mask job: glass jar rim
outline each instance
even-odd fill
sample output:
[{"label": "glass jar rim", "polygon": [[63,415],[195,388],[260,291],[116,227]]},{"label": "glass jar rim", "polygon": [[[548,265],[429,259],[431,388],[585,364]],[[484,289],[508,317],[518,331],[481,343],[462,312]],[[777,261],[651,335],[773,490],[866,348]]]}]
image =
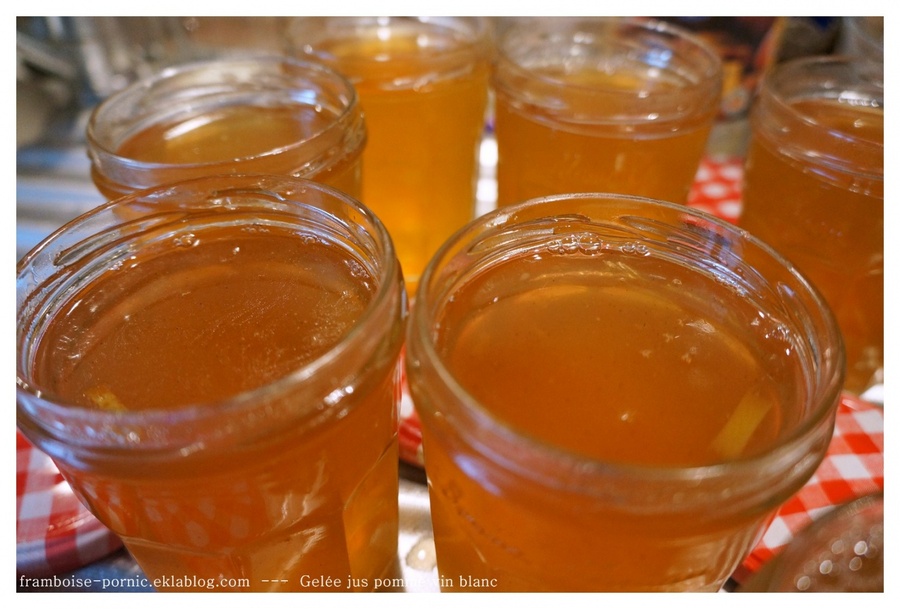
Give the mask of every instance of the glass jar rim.
[{"label": "glass jar rim", "polygon": [[[638,196],[609,193],[578,193],[547,196],[496,209],[482,216],[456,232],[435,254],[422,276],[410,318],[409,341],[422,351],[422,358],[431,362],[442,388],[458,399],[459,412],[486,427],[486,435],[498,445],[515,446],[519,455],[531,451],[537,456],[529,462],[533,465],[545,462],[580,479],[587,479],[600,474],[609,477],[661,482],[707,479],[723,479],[739,471],[751,473],[786,455],[802,455],[822,430],[831,429],[841,392],[844,373],[844,356],[841,335],[833,315],[818,290],[792,265],[772,248],[739,228],[706,212],[680,205]],[[758,248],[763,255],[777,263],[811,299],[816,315],[821,316],[823,335],[819,337],[822,343],[838,346],[824,369],[814,370],[822,377],[809,401],[815,400],[814,406],[792,430],[762,454],[704,465],[688,466],[654,466],[604,460],[577,453],[527,435],[493,414],[463,387],[444,364],[434,344],[430,310],[437,310],[448,294],[431,295],[428,288],[434,281],[438,265],[464,244],[474,237],[515,225],[520,214],[535,211],[559,201],[608,201],[613,200],[662,209],[700,223],[720,234],[724,232]],[[507,461],[507,466],[527,476],[541,476],[536,472]],[[407,346],[407,365],[420,366],[421,362],[411,357],[414,346]],[[527,216],[528,220],[553,217],[549,216]],[[578,215],[577,204],[570,213]]]},{"label": "glass jar rim", "polygon": [[815,173],[822,179],[839,183],[851,179],[858,189],[883,189],[884,173],[884,141],[822,120],[797,102],[833,102],[849,108],[857,107],[861,111],[883,111],[883,64],[864,58],[844,56],[809,56],[790,60],[776,66],[763,76],[751,114],[751,123],[754,134],[777,154],[815,168]]},{"label": "glass jar rim", "polygon": [[[486,17],[476,16],[333,16],[329,17],[298,18],[300,24],[289,30],[297,39],[297,55],[313,57],[329,65],[340,64],[350,82],[356,84],[372,80],[378,88],[381,78],[372,78],[368,73],[371,67],[378,66],[385,68],[396,65],[394,72],[389,70],[391,77],[390,88],[406,89],[419,87],[426,83],[450,78],[469,71],[474,60],[488,61],[492,52],[490,23]],[[358,28],[384,28],[401,27],[407,24],[426,30],[447,30],[458,37],[450,48],[440,48],[432,54],[402,51],[395,54],[379,49],[378,56],[361,53],[339,54],[323,49],[319,43],[323,42],[342,41],[348,37],[356,37]],[[410,58],[418,58],[423,55],[435,60],[424,63],[404,63]],[[300,27],[311,18],[312,38]]]},{"label": "glass jar rim", "polygon": [[[467,35],[465,39],[460,40],[463,49],[470,45],[477,45],[487,41],[491,30],[488,19],[480,16],[324,16],[312,18],[314,23],[324,22],[326,24],[333,24],[341,30],[359,25],[370,26],[389,27],[397,24],[412,23],[430,27],[446,28],[455,32],[462,32]],[[376,61],[385,61],[380,58]],[[298,18],[304,20],[310,18]]]},{"label": "glass jar rim", "polygon": [[[624,57],[638,52],[630,48],[644,43],[638,37],[622,35],[633,29],[647,36],[661,36],[689,49],[691,54],[702,58],[698,66],[684,71],[672,52],[655,53],[650,43],[646,44],[648,50],[632,61],[663,73],[670,71],[688,84],[664,89],[654,89],[646,95],[637,88],[624,88],[601,82],[579,83],[554,76],[526,65],[513,55],[514,49],[525,53],[528,48],[520,39],[542,35],[541,22],[532,25],[532,17],[513,24],[499,38],[492,80],[497,96],[505,96],[517,104],[540,107],[543,111],[566,120],[613,126],[641,124],[665,126],[675,122],[681,129],[685,120],[712,120],[717,111],[722,92],[723,69],[721,57],[710,44],[691,32],[675,24],[655,19],[614,17],[571,17],[553,23],[564,34],[559,38],[565,45],[586,44],[600,47],[606,40],[601,31],[586,43],[575,36],[585,28],[613,28],[627,31],[614,36],[622,41],[613,44],[624,49]],[[578,117],[570,116],[567,107],[573,100],[579,100]],[[563,100],[561,90],[566,92]]]},{"label": "glass jar rim", "polygon": [[[579,25],[602,26],[621,28],[631,28],[651,34],[658,34],[669,37],[673,40],[683,41],[705,58],[705,65],[701,67],[698,82],[715,82],[721,79],[722,61],[720,56],[712,46],[700,37],[686,29],[675,24],[656,19],[625,17],[569,17],[560,22],[574,27],[573,33],[577,32]],[[525,18],[524,22],[512,24],[506,32],[500,35],[497,46],[498,58],[519,70],[540,81],[561,86],[570,89],[596,90],[611,94],[622,93],[619,89],[594,85],[581,85],[559,80],[543,74],[533,72],[530,68],[523,66],[510,52],[509,43],[514,37],[538,33],[542,33],[539,26],[531,27],[534,18]]]},{"label": "glass jar rim", "polygon": [[[175,409],[155,409],[108,412],[64,402],[54,397],[46,397],[41,388],[30,382],[22,369],[23,361],[21,328],[17,332],[17,394],[27,394],[40,403],[37,409],[64,420],[83,423],[110,423],[118,427],[186,424],[217,413],[236,414],[252,410],[261,397],[280,395],[338,361],[344,355],[360,348],[371,336],[372,327],[379,324],[398,298],[401,302],[400,315],[405,316],[405,300],[399,266],[390,236],[379,218],[360,202],[335,188],[302,178],[286,176],[243,174],[229,174],[195,178],[139,191],[110,201],[79,216],[55,231],[24,256],[17,265],[17,284],[25,272],[48,255],[47,250],[72,231],[104,214],[111,214],[128,205],[152,205],[154,197],[163,197],[194,192],[193,202],[206,195],[208,205],[210,197],[223,197],[231,193],[242,196],[258,193],[262,196],[274,196],[287,205],[312,207],[323,214],[331,215],[328,211],[309,203],[280,196],[284,189],[304,193],[311,189],[318,196],[326,197],[367,224],[366,231],[379,251],[380,266],[376,290],[362,313],[336,344],[310,362],[274,380],[221,400],[183,405]],[[17,317],[21,316],[25,300],[17,285]],[[102,231],[110,231],[134,220],[122,220],[120,224],[104,223]],[[99,233],[84,234],[75,248]],[[21,401],[17,400],[17,412],[23,409]],[[399,283],[400,295],[395,294]],[[29,411],[28,418],[35,418]]]},{"label": "glass jar rim", "polygon": [[[265,158],[299,148],[335,129],[348,120],[359,108],[358,95],[354,86],[344,75],[322,64],[282,55],[263,54],[192,61],[171,66],[128,85],[100,102],[92,111],[88,119],[86,134],[89,155],[97,155],[134,168],[158,169],[167,168],[211,168],[225,164]],[[179,77],[195,73],[213,72],[224,69],[233,70],[242,67],[246,69],[273,69],[278,66],[287,66],[299,71],[296,75],[326,79],[337,84],[342,91],[340,95],[345,97],[341,111],[328,126],[300,141],[252,155],[225,160],[190,163],[167,163],[142,161],[117,154],[117,142],[112,144],[98,134],[101,120],[105,113],[132,98],[138,99],[154,87]],[[239,81],[243,84],[250,81]]]},{"label": "glass jar rim", "polygon": [[[815,117],[799,109],[789,102],[795,99],[804,99],[813,98],[812,94],[789,94],[780,88],[794,85],[804,76],[812,72],[835,69],[839,69],[854,80],[843,87],[835,86],[840,83],[832,78],[816,91],[816,98],[845,100],[844,94],[847,88],[860,88],[867,89],[864,93],[854,94],[847,98],[852,105],[861,105],[874,108],[883,108],[883,64],[866,58],[843,56],[810,56],[791,59],[776,66],[762,77],[761,93],[778,105],[779,109],[798,120],[811,125],[822,125]],[[849,140],[858,145],[883,149],[883,144],[859,137],[849,132],[841,131],[841,137]],[[863,104],[852,104],[860,100]],[[834,128],[826,127],[830,132]],[[833,97],[832,92],[839,96]]]}]

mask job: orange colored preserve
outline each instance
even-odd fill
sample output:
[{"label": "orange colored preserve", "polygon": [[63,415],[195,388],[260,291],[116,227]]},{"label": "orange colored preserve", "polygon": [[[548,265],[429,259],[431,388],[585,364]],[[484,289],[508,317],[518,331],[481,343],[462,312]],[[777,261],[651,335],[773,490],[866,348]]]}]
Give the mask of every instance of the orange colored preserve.
[{"label": "orange colored preserve", "polygon": [[[814,364],[819,352],[805,344],[791,308],[801,311],[808,304],[777,304],[779,296],[756,282],[781,281],[802,293],[805,288],[762,257],[729,226],[704,232],[709,220],[694,218],[668,233],[678,205],[665,212],[612,197],[596,201],[567,196],[504,208],[510,217],[490,213],[451,245],[429,270],[417,296],[406,352],[411,392],[421,419],[439,572],[443,590],[574,591],[718,590],[753,545],[776,507],[803,485],[825,453],[841,384],[832,377],[823,409],[813,376],[838,370],[841,346],[829,317],[821,329],[828,355]],[[734,257],[746,254],[761,265],[752,271]],[[809,433],[815,438],[795,448],[789,445]]]},{"label": "orange colored preserve", "polygon": [[[485,272],[456,292],[439,320],[438,350],[451,373],[493,414],[521,432],[593,459],[668,467],[704,465],[760,452],[800,415],[790,409],[802,371],[796,359],[777,354],[785,343],[766,341],[761,333],[771,328],[741,327],[754,311],[737,295],[690,270],[649,258],[611,257],[601,263],[589,256],[537,254],[533,257],[514,258]],[[782,363],[778,369],[766,369],[772,358]],[[718,310],[707,310],[712,301]]]},{"label": "orange colored preserve", "polygon": [[327,127],[335,118],[313,108],[301,106],[265,107],[247,105],[223,108],[181,121],[152,125],[123,142],[118,149],[119,154],[139,161],[153,163],[198,163],[221,162],[258,155],[292,145]]},{"label": "orange colored preserve", "polygon": [[[28,384],[40,389],[41,398],[74,409],[72,431],[59,440],[30,418],[24,428],[49,453],[89,508],[122,539],[156,589],[178,591],[186,589],[289,591],[371,589],[396,561],[398,488],[395,393],[395,364],[401,342],[399,296],[395,296],[393,317],[373,313],[379,291],[384,278],[360,252],[276,210],[274,202],[241,212],[212,208],[176,214],[166,206],[143,221],[151,230],[136,237],[127,253],[93,276],[55,305],[34,349]],[[105,432],[87,435],[89,450],[78,446],[77,421]],[[231,196],[239,199],[256,186],[246,183]],[[258,188],[278,191],[280,184],[266,181]]]},{"label": "orange colored preserve", "polygon": [[579,21],[541,22],[514,26],[500,44],[500,56],[495,71],[498,204],[502,206],[540,196],[577,192],[609,192],[638,195],[679,203],[685,203],[716,115],[721,88],[721,66],[717,56],[681,30],[635,22],[598,19]]},{"label": "orange colored preserve", "polygon": [[[329,129],[339,117],[320,108],[298,105],[276,107],[243,105],[223,108],[171,122],[154,124],[124,141],[116,151],[116,155],[148,164],[188,165],[200,168],[193,170],[199,176],[210,171],[205,165],[220,165],[211,172],[235,171],[239,166],[242,158],[260,158],[255,170],[266,173],[277,173],[284,170],[279,152],[293,147]],[[315,177],[319,181],[352,194],[358,189],[358,158],[346,158]],[[303,173],[301,166],[290,173]],[[323,145],[322,155],[329,153]],[[272,157],[267,163],[265,157]]]},{"label": "orange colored preserve", "polygon": [[755,121],[770,121],[772,126],[756,127],[746,163],[741,226],[775,247],[800,268],[822,292],[835,313],[843,333],[848,362],[846,389],[857,393],[882,380],[884,345],[884,263],[883,108],[822,99],[793,100],[789,105],[793,123],[805,122],[808,127],[779,132],[774,130],[781,118],[768,119],[764,106]]},{"label": "orange colored preserve", "polygon": [[218,401],[277,380],[331,349],[358,319],[371,299],[371,286],[350,274],[359,263],[337,248],[315,241],[307,244],[289,232],[256,234],[243,227],[222,227],[182,236],[152,251],[142,251],[129,259],[123,269],[105,274],[75,296],[48,327],[35,358],[35,380],[49,392],[79,406],[127,410],[176,409],[198,403]]},{"label": "orange colored preserve", "polygon": [[[802,375],[797,362],[776,352],[784,343],[769,344],[737,323],[751,312],[741,299],[711,281],[697,283],[690,271],[628,257],[598,267],[590,258],[513,259],[487,272],[459,290],[442,314],[437,345],[449,371],[492,415],[521,434],[585,457],[616,463],[665,467],[708,465],[761,452],[797,421],[793,394]],[[717,588],[730,573],[729,554],[748,551],[764,515],[753,510],[724,520],[712,511],[699,510],[690,521],[680,514],[658,514],[651,528],[610,508],[598,509],[593,497],[562,495],[535,503],[480,509],[478,503],[494,501],[492,494],[514,501],[528,490],[509,486],[490,492],[451,463],[462,456],[443,453],[425,428],[423,443],[433,490],[432,510],[441,576],[459,584],[467,574],[494,582],[497,590],[615,590]],[[508,534],[518,536],[512,548],[491,539]],[[680,529],[689,539],[672,540],[671,534]],[[766,371],[766,360],[781,362],[781,366]],[[479,512],[476,523],[465,517],[467,511]],[[708,301],[715,301],[718,312],[707,311]]]},{"label": "orange colored preserve", "polygon": [[[659,129],[651,121],[642,126],[617,127],[609,124],[584,122],[561,114],[556,109],[517,101],[498,92],[496,108],[496,131],[499,149],[497,173],[499,205],[504,205],[546,195],[573,192],[614,192],[646,196],[674,202],[685,202],[711,129],[713,113],[694,121]],[[621,92],[660,91],[667,95],[678,95],[678,84],[657,83],[646,89],[646,81],[626,82],[621,78],[591,79],[591,86],[605,86]],[[582,75],[543,74],[543,77],[558,80],[560,88],[586,86]],[[590,112],[601,115],[605,112],[602,98],[591,105]],[[565,92],[560,92],[561,104],[568,103]],[[567,112],[579,112],[571,107]]]},{"label": "orange colored preserve", "polygon": [[109,198],[166,183],[208,175],[251,173],[304,177],[332,186],[357,197],[360,193],[361,156],[365,141],[365,125],[352,85],[341,76],[323,66],[274,58],[220,60],[175,67],[120,91],[101,103],[92,115],[88,129],[89,156],[92,162],[92,177],[99,190]]},{"label": "orange colored preserve", "polygon": [[354,25],[353,19],[301,20],[297,26],[316,28],[312,31],[298,30],[297,43],[310,45],[314,55],[347,76],[357,89],[366,120],[369,137],[364,154],[362,201],[384,221],[396,246],[408,288],[413,293],[426,263],[444,240],[473,217],[478,167],[478,150],[484,126],[490,65],[482,25],[470,24],[466,20],[432,21],[392,18],[382,23],[366,20]]}]

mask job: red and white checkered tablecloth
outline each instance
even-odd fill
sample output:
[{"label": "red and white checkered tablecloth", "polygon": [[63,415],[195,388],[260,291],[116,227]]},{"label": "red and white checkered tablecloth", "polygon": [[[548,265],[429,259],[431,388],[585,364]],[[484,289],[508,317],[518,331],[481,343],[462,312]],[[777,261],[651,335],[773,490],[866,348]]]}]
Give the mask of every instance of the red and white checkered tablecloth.
[{"label": "red and white checkered tablecloth", "polygon": [[741,208],[741,182],[743,174],[742,157],[722,156],[720,157],[708,157],[703,160],[699,168],[688,197],[688,205],[714,215],[731,222],[736,222],[740,214]]},{"label": "red and white checkered tablecloth", "polygon": [[796,534],[825,512],[852,500],[884,489],[884,420],[882,408],[845,394],[838,410],[834,434],[824,461],[804,487],[781,507],[759,543],[733,576],[739,584],[793,539]]},{"label": "red and white checkered tablecloth", "polygon": [[49,457],[35,447],[17,430],[16,457],[17,466],[16,491],[16,529],[17,537],[16,556],[17,574],[32,577],[41,577],[70,571],[104,557],[122,546],[121,540],[99,522],[81,503]]}]

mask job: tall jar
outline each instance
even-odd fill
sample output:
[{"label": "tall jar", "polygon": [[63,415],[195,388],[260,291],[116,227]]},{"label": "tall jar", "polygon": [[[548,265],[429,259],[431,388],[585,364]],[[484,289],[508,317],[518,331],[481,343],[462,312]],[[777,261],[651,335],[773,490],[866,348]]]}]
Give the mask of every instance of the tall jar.
[{"label": "tall jar", "polygon": [[838,319],[846,347],[848,367],[846,389],[858,394],[883,381],[884,335],[884,96],[883,65],[864,60],[829,56],[801,59],[782,64],[766,75],[751,114],[751,141],[745,164],[741,226],[776,248],[810,278],[825,297]]},{"label": "tall jar", "polygon": [[394,240],[408,287],[412,294],[426,264],[442,242],[474,217],[479,165],[479,152],[485,125],[491,47],[490,24],[486,19],[474,17],[347,17],[297,18],[290,24],[288,40],[296,56],[318,60],[346,75],[357,89],[366,119],[369,137],[364,156],[362,201],[383,220]]},{"label": "tall jar", "polygon": [[235,174],[273,174],[306,178],[335,187],[358,199],[361,192],[361,156],[366,143],[366,126],[354,87],[341,75],[321,65],[277,56],[246,58],[227,58],[174,66],[133,84],[100,103],[90,117],[86,133],[93,181],[104,196],[111,199],[137,190],[206,175]]}]

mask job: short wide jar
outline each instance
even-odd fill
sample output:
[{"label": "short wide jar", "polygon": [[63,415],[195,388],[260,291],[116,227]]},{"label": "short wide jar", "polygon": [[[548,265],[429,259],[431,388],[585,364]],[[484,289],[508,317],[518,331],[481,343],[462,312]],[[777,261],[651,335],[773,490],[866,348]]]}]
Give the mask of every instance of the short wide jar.
[{"label": "short wide jar", "polygon": [[499,35],[497,57],[492,79],[495,96],[495,126],[498,151],[497,169],[498,205],[503,206],[542,196],[578,192],[612,192],[642,196],[685,204],[718,111],[722,90],[722,62],[715,49],[693,34],[668,23],[649,20],[583,17],[579,18],[527,18],[514,21]]},{"label": "short wide jar", "polygon": [[124,541],[153,588],[171,591],[286,591],[370,589],[395,567],[398,537],[397,364],[403,340],[406,304],[399,266],[386,230],[372,213],[341,192],[307,180],[278,176],[217,176],[178,183],[120,198],[70,222],[25,257],[17,268],[17,425],[33,444],[49,455],[85,505]]},{"label": "short wide jar", "polygon": [[336,187],[358,199],[361,191],[361,157],[366,141],[365,124],[354,87],[339,73],[318,64],[281,57],[268,56],[248,58],[228,58],[174,66],[121,90],[99,104],[90,117],[86,136],[93,180],[100,192],[110,199],[138,190],[196,177],[225,174],[272,174],[307,178]]},{"label": "short wide jar", "polygon": [[805,484],[823,459],[831,438],[844,372],[842,344],[835,321],[820,295],[780,255],[736,227],[679,205],[626,196],[588,193],[544,198],[502,208],[476,220],[443,246],[426,270],[411,314],[406,363],[411,393],[421,420],[439,573],[444,591],[613,591],[718,590],[759,539],[775,510]]}]

